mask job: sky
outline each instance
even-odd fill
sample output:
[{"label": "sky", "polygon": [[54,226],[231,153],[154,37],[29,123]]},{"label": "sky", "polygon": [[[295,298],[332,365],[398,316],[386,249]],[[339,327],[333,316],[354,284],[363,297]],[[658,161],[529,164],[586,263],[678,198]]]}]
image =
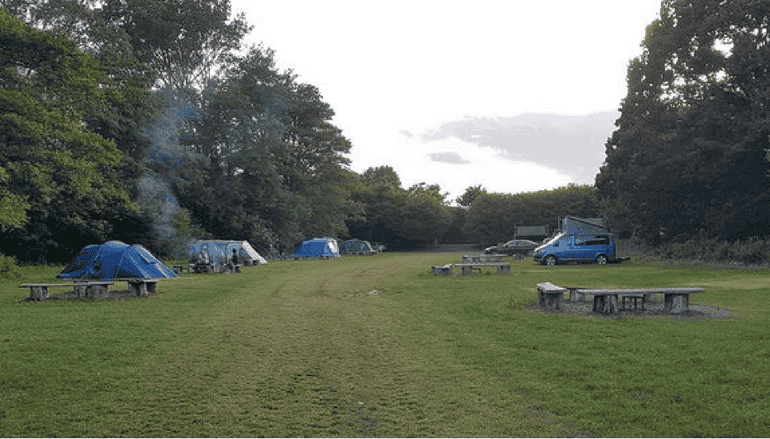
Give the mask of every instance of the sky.
[{"label": "sky", "polygon": [[604,159],[604,143],[613,131],[622,99],[626,94],[627,63],[642,53],[641,43],[647,26],[659,16],[661,0],[647,0],[453,1],[424,0],[377,2],[323,0],[277,1],[231,0],[234,13],[245,13],[247,21],[254,27],[246,42],[273,48],[278,70],[292,69],[300,82],[315,85],[335,112],[333,122],[352,143],[350,168],[360,173],[371,167],[386,165],[395,168],[405,188],[420,182],[439,185],[452,201],[471,186],[482,185],[488,192],[517,193],[556,188],[570,183],[591,185]]}]

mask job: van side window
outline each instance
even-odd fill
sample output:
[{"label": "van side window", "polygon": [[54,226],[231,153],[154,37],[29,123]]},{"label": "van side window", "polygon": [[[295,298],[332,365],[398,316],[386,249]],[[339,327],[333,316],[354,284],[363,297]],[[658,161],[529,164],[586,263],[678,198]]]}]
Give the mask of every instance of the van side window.
[{"label": "van side window", "polygon": [[583,245],[588,246],[597,245],[595,246],[602,245],[609,245],[609,236],[604,236],[598,235],[600,236],[589,236],[578,239],[576,239],[576,245]]}]

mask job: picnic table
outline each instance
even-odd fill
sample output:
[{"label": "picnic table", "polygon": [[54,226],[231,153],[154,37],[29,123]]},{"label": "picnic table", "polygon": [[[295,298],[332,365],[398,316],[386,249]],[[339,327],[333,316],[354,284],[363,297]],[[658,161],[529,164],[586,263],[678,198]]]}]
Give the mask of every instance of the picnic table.
[{"label": "picnic table", "polygon": [[27,300],[45,301],[48,297],[48,288],[71,287],[78,298],[100,298],[106,296],[109,285],[113,285],[114,281],[104,281],[100,280],[94,281],[76,281],[68,283],[48,284],[24,284],[18,287],[30,289],[30,296]]},{"label": "picnic table", "polygon": [[[630,289],[622,288],[605,288],[601,289],[591,288],[559,287],[548,282],[538,284],[538,304],[547,309],[553,310],[561,307],[563,294],[569,290],[571,302],[584,301],[586,293],[594,296],[592,312],[611,314],[621,310],[632,309],[626,305],[633,303],[633,309],[638,309],[638,303],[641,299],[642,311],[644,311],[645,301],[651,300],[653,295],[661,293],[664,297],[664,310],[673,314],[680,314],[689,310],[690,294],[705,292],[704,288],[680,287],[663,287]],[[618,307],[618,300],[620,296],[622,306]],[[543,298],[541,303],[541,293]]]},{"label": "picnic table", "polygon": [[30,288],[30,296],[27,300],[44,301],[49,297],[48,292],[48,288],[68,287],[72,288],[76,298],[94,298],[101,299],[107,297],[109,285],[115,285],[115,282],[124,281],[128,284],[129,293],[141,297],[157,294],[157,282],[167,278],[121,278],[108,280],[94,279],[73,280],[73,282],[52,284],[54,283],[24,284],[19,288]]},{"label": "picnic table", "polygon": [[479,254],[477,255],[462,255],[461,259],[463,263],[488,262],[504,262],[507,256],[508,255],[502,254]]},{"label": "picnic table", "polygon": [[498,274],[502,274],[507,275],[511,274],[510,264],[505,262],[473,262],[469,263],[464,263],[454,264],[454,266],[461,268],[463,277],[464,276],[473,274],[473,270],[477,270],[480,272],[482,268],[487,267],[495,267]]},{"label": "picnic table", "polygon": [[585,294],[590,294],[594,295],[594,312],[598,309],[605,313],[611,313],[616,311],[618,295],[622,298],[622,309],[625,309],[625,302],[627,298],[633,299],[636,304],[637,300],[641,299],[643,309],[645,301],[650,300],[654,294],[662,294],[664,297],[664,309],[673,314],[680,314],[689,310],[690,294],[705,292],[705,288],[681,287],[657,287],[655,288],[645,288],[635,289],[613,288],[596,289],[588,288],[570,288],[570,301],[585,300]]}]

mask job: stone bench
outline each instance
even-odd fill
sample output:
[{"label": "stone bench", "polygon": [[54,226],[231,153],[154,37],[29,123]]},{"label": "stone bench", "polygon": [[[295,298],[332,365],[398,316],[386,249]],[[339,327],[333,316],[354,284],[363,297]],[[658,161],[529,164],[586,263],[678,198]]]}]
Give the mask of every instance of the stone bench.
[{"label": "stone bench", "polygon": [[452,264],[445,264],[447,265],[439,266],[432,266],[432,273],[436,275],[447,276],[452,276],[455,274],[452,270]]},{"label": "stone bench", "polygon": [[150,295],[155,295],[157,292],[157,282],[162,279],[129,278],[128,279],[123,279],[128,285],[129,293],[137,296],[142,297]]},{"label": "stone bench", "polygon": [[477,268],[480,273],[482,267],[495,267],[498,274],[508,275],[512,274],[511,273],[510,263],[480,262],[476,263],[466,263],[454,264],[454,266],[460,267],[462,271],[462,275],[464,276],[473,274],[473,270]]},{"label": "stone bench", "polygon": [[618,296],[622,297],[622,309],[626,309],[625,304],[626,297],[633,300],[636,308],[637,302],[641,297],[643,311],[645,301],[651,300],[652,296],[658,294],[664,295],[664,310],[673,314],[680,314],[689,310],[689,295],[695,293],[701,293],[706,291],[702,288],[668,287],[661,287],[657,288],[627,289],[613,288],[615,289],[601,289],[569,288],[571,301],[585,301],[585,294],[590,294],[594,295],[594,312],[609,313],[613,313],[618,310],[617,303]]},{"label": "stone bench", "polygon": [[107,295],[109,285],[114,285],[114,282],[108,281],[86,281],[80,282],[76,281],[72,283],[46,284],[25,284],[20,286],[20,288],[30,288],[30,296],[27,300],[45,301],[48,297],[48,288],[71,287],[77,298],[102,298]]},{"label": "stone bench", "polygon": [[538,306],[550,311],[554,311],[562,307],[563,296],[567,289],[562,287],[556,286],[549,282],[537,283],[538,299]]}]

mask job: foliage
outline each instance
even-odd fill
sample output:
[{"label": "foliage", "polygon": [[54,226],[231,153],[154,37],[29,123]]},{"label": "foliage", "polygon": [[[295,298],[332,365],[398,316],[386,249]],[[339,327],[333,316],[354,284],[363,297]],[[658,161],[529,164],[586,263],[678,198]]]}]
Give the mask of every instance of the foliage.
[{"label": "foliage", "polygon": [[770,241],[754,238],[732,242],[703,238],[701,239],[693,239],[682,242],[669,243],[656,247],[654,251],[656,255],[667,259],[688,260],[703,262],[730,263],[746,265],[770,265]]},{"label": "foliage", "polygon": [[113,220],[125,213],[135,212],[136,208],[130,200],[131,183],[121,178],[132,170],[114,143],[88,130],[85,121],[95,113],[109,107],[108,91],[111,80],[100,71],[92,59],[75,48],[71,41],[31,29],[0,9],[0,97],[0,163],[11,198],[28,203],[26,224],[1,235],[3,250],[26,260],[42,259],[56,261],[66,261],[83,245],[82,241],[103,240],[113,231]]},{"label": "foliage", "polygon": [[182,205],[194,213],[199,224],[215,237],[253,240],[260,248],[276,243],[289,247],[311,235],[341,235],[345,233],[345,219],[361,210],[348,197],[350,178],[344,167],[349,160],[343,155],[349,151],[350,143],[330,121],[334,113],[315,87],[307,84],[297,84],[291,72],[281,73],[276,69],[272,51],[254,47],[227,72],[226,80],[206,93],[199,117],[190,120],[184,142],[200,159],[189,166],[198,167],[197,175],[178,185]]},{"label": "foliage", "polygon": [[353,200],[364,205],[364,213],[362,217],[350,219],[347,223],[350,235],[355,237],[373,242],[382,242],[387,244],[389,248],[413,248],[427,245],[442,240],[453,218],[445,200],[446,194],[442,194],[439,185],[429,185],[423,182],[404,189],[394,184],[400,180],[394,169],[386,166],[375,168],[369,168],[360,176],[360,183],[352,194]]},{"label": "foliage", "polygon": [[507,241],[513,238],[516,226],[530,225],[537,226],[558,224],[558,218],[568,215],[580,217],[598,217],[602,208],[597,199],[595,187],[570,185],[562,188],[513,195],[481,192],[477,194],[467,211],[464,229],[468,239],[473,242],[478,242],[485,246]]},{"label": "foliage", "polygon": [[665,0],[661,8],[661,17],[648,27],[642,55],[631,62],[628,69],[628,93],[622,104],[616,130],[606,144],[607,159],[595,182],[602,198],[626,206],[614,215],[648,242],[680,241],[701,235],[712,238],[734,239],[769,233],[770,182],[767,152],[770,145],[770,72],[766,67],[770,61],[770,4],[766,1]]},{"label": "foliage", "polygon": [[400,178],[395,170],[391,166],[383,165],[384,166],[372,167],[365,170],[361,175],[361,179],[364,184],[368,186],[372,186],[383,185],[397,188],[401,186]]},{"label": "foliage", "polygon": [[487,194],[487,191],[480,185],[472,186],[467,188],[464,194],[456,199],[458,205],[466,208],[471,206],[478,197],[483,194]]},{"label": "foliage", "polygon": [[14,257],[5,255],[0,252],[0,279],[7,278],[15,278],[20,276],[19,268]]},{"label": "foliage", "polygon": [[27,202],[27,196],[14,193],[7,188],[6,184],[9,179],[7,172],[4,168],[0,166],[0,231],[3,231],[6,227],[11,228],[17,228],[23,226],[27,221],[27,217],[26,213],[30,206]]}]

